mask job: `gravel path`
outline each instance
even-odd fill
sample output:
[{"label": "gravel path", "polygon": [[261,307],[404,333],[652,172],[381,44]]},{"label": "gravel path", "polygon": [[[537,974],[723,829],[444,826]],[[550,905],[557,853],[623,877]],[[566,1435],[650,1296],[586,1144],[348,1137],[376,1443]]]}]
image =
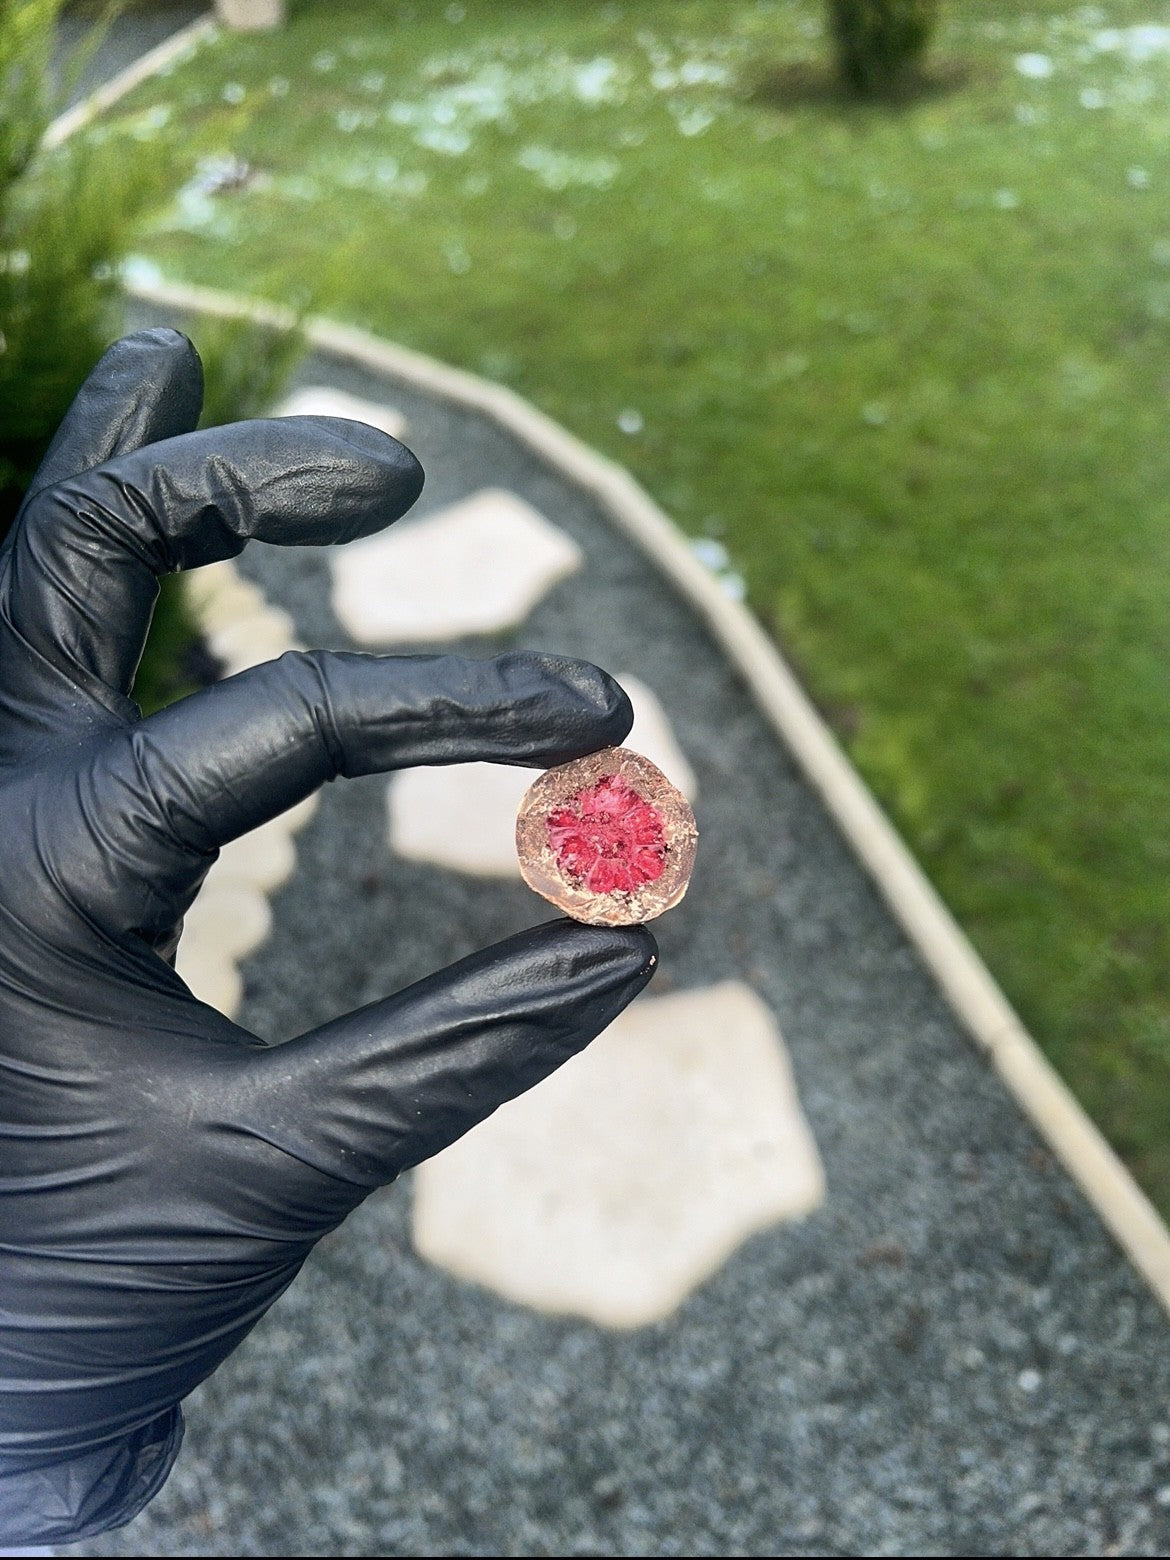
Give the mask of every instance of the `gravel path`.
[{"label": "gravel path", "polygon": [[[761,994],[780,1023],[828,1182],[827,1200],[811,1217],[754,1236],[669,1319],[627,1333],[536,1313],[425,1264],[411,1245],[411,1178],[376,1195],[319,1247],[301,1277],[237,1354],[189,1400],[187,1445],[164,1493],[124,1532],[63,1552],[87,1554],[775,1554],[1166,1553],[1170,1537],[1170,1331],[1165,1316],[962,1033],[849,852],[696,619],[590,503],[496,428],[344,364],[317,357],[300,377],[400,407],[428,476],[420,514],[493,484],[522,495],[584,549],[586,571],[553,590],[505,643],[566,651],[638,675],[656,691],[699,779],[702,850],[690,897],[660,925],[660,994],[738,978]],[[386,840],[384,781],[334,784],[299,840],[296,876],[273,898],[273,935],[246,962],[242,1023],[271,1038],[292,1035],[544,916],[524,888],[392,858]],[[350,646],[330,607],[328,565],[318,552],[252,547],[239,565],[312,645]],[[499,645],[478,639],[456,647],[480,655]]]}]

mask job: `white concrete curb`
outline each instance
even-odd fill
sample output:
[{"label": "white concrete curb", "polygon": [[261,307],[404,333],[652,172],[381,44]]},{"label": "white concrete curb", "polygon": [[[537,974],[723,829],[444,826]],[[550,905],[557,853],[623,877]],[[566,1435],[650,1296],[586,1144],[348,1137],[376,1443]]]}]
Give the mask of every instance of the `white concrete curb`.
[{"label": "white concrete curb", "polygon": [[80,102],[60,115],[48,127],[40,143],[45,150],[55,148],[71,135],[89,123],[141,82],[160,71],[216,32],[215,17],[210,13],[175,33],[143,55]]},{"label": "white concrete curb", "polygon": [[[597,500],[621,530],[634,540],[694,607],[746,681],[760,709],[822,799],[966,1028],[990,1059],[1005,1084],[1170,1313],[1170,1231],[1037,1046],[766,634],[748,611],[723,593],[715,577],[695,558],[682,534],[626,471],[594,451],[513,392],[352,327],[314,317],[302,327],[312,347],[398,378],[416,388],[489,417]],[[295,323],[291,311],[235,295],[184,285],[135,283],[127,291],[144,301],[182,311],[239,316],[286,328]]]}]

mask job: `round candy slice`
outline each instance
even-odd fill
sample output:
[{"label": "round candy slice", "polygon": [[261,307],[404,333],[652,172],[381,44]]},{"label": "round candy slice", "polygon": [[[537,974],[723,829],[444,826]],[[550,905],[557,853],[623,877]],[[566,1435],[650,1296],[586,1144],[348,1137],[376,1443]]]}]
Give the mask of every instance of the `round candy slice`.
[{"label": "round candy slice", "polygon": [[520,806],[515,837],[524,882],[572,918],[594,925],[627,925],[651,920],[680,902],[687,889],[697,849],[697,826],[688,801],[651,761],[627,748],[608,748],[544,772],[529,789]]}]

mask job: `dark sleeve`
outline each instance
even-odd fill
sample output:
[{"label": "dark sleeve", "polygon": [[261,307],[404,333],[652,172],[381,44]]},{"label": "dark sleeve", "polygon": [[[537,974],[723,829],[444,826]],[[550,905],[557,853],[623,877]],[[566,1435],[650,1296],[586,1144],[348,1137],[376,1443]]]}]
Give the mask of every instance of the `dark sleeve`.
[{"label": "dark sleeve", "polygon": [[92,1448],[72,1458],[37,1466],[10,1456],[0,1459],[0,1543],[7,1549],[75,1542],[127,1524],[143,1509],[164,1483],[178,1454],[183,1437],[183,1417],[177,1405],[130,1436]]}]

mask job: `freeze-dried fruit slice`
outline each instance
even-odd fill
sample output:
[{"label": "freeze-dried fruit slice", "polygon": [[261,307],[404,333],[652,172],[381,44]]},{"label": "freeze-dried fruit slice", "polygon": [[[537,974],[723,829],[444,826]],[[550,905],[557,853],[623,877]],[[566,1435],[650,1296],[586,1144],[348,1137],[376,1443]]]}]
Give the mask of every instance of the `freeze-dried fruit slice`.
[{"label": "freeze-dried fruit slice", "polygon": [[648,759],[626,748],[609,748],[544,772],[528,790],[519,809],[516,834],[521,873],[528,885],[570,916],[589,924],[620,925],[649,921],[678,903],[686,892],[696,853],[698,828],[687,800]]},{"label": "freeze-dried fruit slice", "polygon": [[585,787],[548,815],[548,839],[559,869],[573,883],[594,893],[632,892],[661,877],[665,858],[665,836],[660,813],[619,775],[607,775],[593,785]]}]

